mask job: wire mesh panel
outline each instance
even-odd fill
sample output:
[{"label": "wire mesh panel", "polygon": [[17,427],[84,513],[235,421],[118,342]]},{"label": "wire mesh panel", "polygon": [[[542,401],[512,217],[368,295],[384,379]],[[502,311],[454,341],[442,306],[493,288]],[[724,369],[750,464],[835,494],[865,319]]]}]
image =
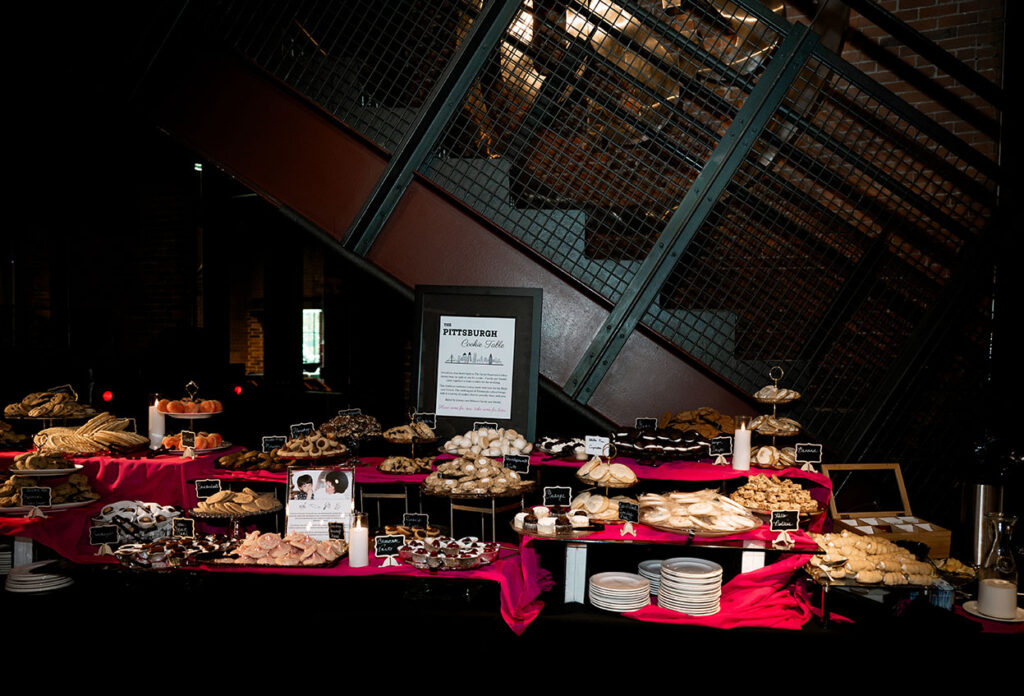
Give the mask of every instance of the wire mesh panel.
[{"label": "wire mesh panel", "polygon": [[[941,134],[922,117],[819,47],[808,59],[737,168],[720,153],[729,128],[759,121],[738,114],[780,52],[788,30],[779,1],[768,7],[753,0],[522,0],[502,39],[471,78],[467,94],[416,170],[614,304],[627,308],[644,281],[655,243],[703,170],[728,167],[727,180],[641,321],[745,392],[764,386],[770,366],[783,365],[786,385],[805,394],[790,410],[814,437],[884,460],[907,452],[906,429],[872,412],[897,380],[904,388],[896,398],[913,435],[943,442],[947,420],[937,411],[952,402],[934,384],[975,389],[986,361],[986,261],[971,266],[992,218],[996,186],[979,160]],[[206,26],[240,52],[390,151],[400,141],[482,8],[481,0],[415,0],[323,2],[222,2],[207,10]]]},{"label": "wire mesh panel", "polygon": [[450,122],[420,171],[609,300],[616,301],[635,274],[667,220],[703,167],[768,62],[781,36],[763,25],[698,2],[680,9],[657,0],[617,4],[600,0],[526,0],[484,69],[478,75],[459,115]]},{"label": "wire mesh panel", "polygon": [[828,442],[845,441],[871,399],[890,386],[891,372],[957,272],[963,248],[976,241],[992,214],[995,184],[945,148],[906,117],[906,113],[887,104],[818,58],[810,59],[700,229],[643,321],[744,389],[752,392],[767,383],[767,368],[778,363],[786,370],[786,384],[806,394],[792,409],[806,429]]},{"label": "wire mesh panel", "polygon": [[386,150],[392,151],[406,132],[422,104],[478,13],[482,0],[349,0],[345,2],[322,0],[281,2],[266,0],[262,2],[222,2],[206,9],[206,31],[226,42],[262,68],[306,96]]}]

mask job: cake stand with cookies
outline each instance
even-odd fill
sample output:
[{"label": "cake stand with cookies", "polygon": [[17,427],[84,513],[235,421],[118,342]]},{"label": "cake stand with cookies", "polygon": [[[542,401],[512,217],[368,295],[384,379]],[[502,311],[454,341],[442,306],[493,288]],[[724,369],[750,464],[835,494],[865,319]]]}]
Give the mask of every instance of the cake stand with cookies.
[{"label": "cake stand with cookies", "polygon": [[259,493],[245,486],[242,491],[222,490],[205,499],[189,512],[192,517],[203,520],[215,520],[227,522],[230,528],[229,536],[234,539],[240,539],[245,536],[241,521],[275,513],[283,509],[283,505],[273,492]]},{"label": "cake stand with cookies", "polygon": [[[484,537],[484,523],[487,513],[491,518],[492,540],[496,541],[496,513],[523,508],[523,495],[533,488],[534,482],[522,480],[518,472],[506,468],[499,462],[489,456],[467,454],[444,462],[420,484],[424,495],[447,498],[450,506],[450,531],[454,537],[454,510],[481,513],[481,537]],[[497,500],[519,498],[518,502],[498,506]],[[472,505],[473,501],[489,503],[489,505]]]},{"label": "cake stand with cookies", "polygon": [[765,386],[752,395],[758,402],[771,405],[772,412],[753,419],[750,424],[751,429],[761,435],[771,437],[771,444],[757,447],[751,451],[751,465],[763,468],[783,469],[796,465],[796,452],[794,447],[778,447],[776,439],[780,437],[791,437],[799,434],[802,430],[801,424],[791,418],[778,416],[778,406],[791,403],[801,398],[801,394],[795,390],[779,387],[779,383],[785,375],[781,366],[774,366],[768,371],[773,384]]}]

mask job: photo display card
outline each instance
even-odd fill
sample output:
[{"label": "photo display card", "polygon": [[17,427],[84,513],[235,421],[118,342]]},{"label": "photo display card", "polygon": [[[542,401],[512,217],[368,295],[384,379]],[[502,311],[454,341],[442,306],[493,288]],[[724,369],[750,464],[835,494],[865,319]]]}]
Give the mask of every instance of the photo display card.
[{"label": "photo display card", "polygon": [[314,468],[288,467],[288,492],[286,508],[286,533],[298,532],[322,541],[331,538],[331,525],[339,523],[343,525],[345,540],[349,541],[349,534],[354,506],[354,474],[352,468]]}]

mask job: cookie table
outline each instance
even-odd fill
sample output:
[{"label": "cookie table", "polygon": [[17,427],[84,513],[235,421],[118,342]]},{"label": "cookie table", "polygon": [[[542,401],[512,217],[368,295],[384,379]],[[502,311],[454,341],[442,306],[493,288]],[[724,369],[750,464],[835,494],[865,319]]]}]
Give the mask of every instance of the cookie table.
[{"label": "cookie table", "polygon": [[[199,456],[194,460],[165,455],[151,458],[114,457],[103,455],[72,458],[87,476],[94,491],[100,495],[99,501],[83,507],[59,510],[43,509],[46,518],[6,517],[0,508],[0,534],[15,536],[16,562],[31,562],[31,542],[38,542],[52,549],[63,557],[78,563],[106,562],[95,557],[95,548],[88,544],[88,530],[91,520],[105,505],[118,500],[144,500],[188,508],[194,499],[194,490],[190,491],[188,483],[193,471],[205,471],[224,451]],[[0,452],[0,469],[7,470],[17,453]]]}]

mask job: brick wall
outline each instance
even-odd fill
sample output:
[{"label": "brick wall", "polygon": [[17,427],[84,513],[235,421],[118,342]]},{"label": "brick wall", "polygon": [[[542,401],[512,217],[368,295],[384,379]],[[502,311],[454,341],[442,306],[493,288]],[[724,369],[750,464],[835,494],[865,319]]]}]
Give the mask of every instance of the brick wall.
[{"label": "brick wall", "polygon": [[262,374],[264,370],[263,329],[261,322],[256,316],[249,314],[247,324],[247,350],[245,364],[245,369],[247,374]]},{"label": "brick wall", "polygon": [[[848,62],[957,135],[992,159],[997,158],[997,141],[935,98],[932,89],[939,88],[959,97],[983,115],[994,119],[998,117],[996,110],[966,87],[908,48],[899,45],[895,39],[856,12],[851,13],[842,56]],[[996,84],[1001,84],[1003,52],[1004,0],[877,0],[878,4],[986,78]],[[806,22],[806,15],[792,13],[790,19]],[[913,83],[921,79],[928,85],[923,89]],[[915,75],[909,80],[903,77],[909,73]]]}]

